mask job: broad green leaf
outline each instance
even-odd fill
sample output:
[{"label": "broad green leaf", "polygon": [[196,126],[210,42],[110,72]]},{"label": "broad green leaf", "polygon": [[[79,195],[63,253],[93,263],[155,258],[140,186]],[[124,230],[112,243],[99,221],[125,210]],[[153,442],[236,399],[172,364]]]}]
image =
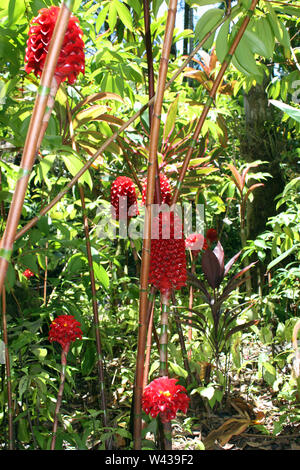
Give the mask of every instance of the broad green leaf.
[{"label": "broad green leaf", "polygon": [[299,245],[294,245],[275,259],[267,266],[267,270],[269,271],[271,269],[296,250],[299,249]]},{"label": "broad green leaf", "polygon": [[[215,8],[207,11],[202,15],[196,25],[195,30],[195,40],[199,43],[210,30],[220,21],[225,12],[219,9]],[[204,43],[203,48],[205,49],[209,49],[213,43],[214,37],[213,33],[210,38]]]},{"label": "broad green leaf", "polygon": [[102,285],[106,290],[109,288],[109,277],[106,271],[101,264],[99,264],[95,262],[93,262],[93,267],[95,275],[95,277]]},{"label": "broad green leaf", "polygon": [[266,2],[265,6],[266,6],[269,11],[269,15],[267,16],[267,20],[268,20],[270,24],[274,34],[279,43],[283,46],[288,49],[290,48],[290,39],[289,34],[285,26],[282,22],[277,16],[270,2]]},{"label": "broad green leaf", "polygon": [[126,28],[127,28],[132,31],[133,29],[132,18],[129,9],[124,4],[119,1],[116,1],[116,8],[120,19]]},{"label": "broad green leaf", "polygon": [[228,34],[229,33],[230,19],[227,19],[224,23],[220,28],[217,36],[216,43],[216,50],[217,58],[221,64],[224,60],[229,49]]},{"label": "broad green leaf", "polygon": [[101,28],[105,21],[109,8],[109,4],[108,4],[106,5],[105,5],[99,14],[96,21],[95,25],[97,33],[99,33]]},{"label": "broad green leaf", "polygon": [[113,32],[116,24],[117,18],[117,12],[116,5],[116,1],[111,1],[107,20],[109,25],[110,31]]},{"label": "broad green leaf", "polygon": [[169,108],[164,128],[163,137],[164,142],[166,142],[170,135],[175,125],[175,122],[178,109],[178,105],[179,95],[177,95],[176,99],[172,102]]},{"label": "broad green leaf", "polygon": [[73,124],[73,128],[74,130],[79,126],[91,121],[96,120],[103,114],[107,111],[107,106],[103,105],[94,105],[77,113],[75,117],[72,122]]},{"label": "broad green leaf", "polygon": [[26,6],[24,1],[22,0],[9,0],[8,11],[8,23],[9,25],[13,25],[18,23],[19,18],[23,16],[25,12],[25,8]]},{"label": "broad green leaf", "polygon": [[300,109],[287,105],[287,104],[277,100],[269,100],[269,102],[287,114],[292,118],[298,122],[300,122]]},{"label": "broad green leaf", "polygon": [[179,376],[185,378],[187,378],[188,374],[186,370],[181,367],[178,364],[171,362],[169,364],[174,373]]},{"label": "broad green leaf", "polygon": [[[79,157],[78,157],[74,154],[70,154],[72,155],[62,155],[61,157],[72,176],[75,176],[80,170],[84,165],[83,164]],[[93,183],[89,170],[88,170],[83,173],[83,174],[79,179],[79,183],[83,184],[86,183],[92,190],[93,184]]]},{"label": "broad green leaf", "polygon": [[263,73],[256,63],[253,52],[251,51],[251,47],[247,38],[243,36],[238,46],[232,59],[232,62],[235,67],[244,74],[248,76],[253,77],[258,80],[262,80],[263,76]]}]

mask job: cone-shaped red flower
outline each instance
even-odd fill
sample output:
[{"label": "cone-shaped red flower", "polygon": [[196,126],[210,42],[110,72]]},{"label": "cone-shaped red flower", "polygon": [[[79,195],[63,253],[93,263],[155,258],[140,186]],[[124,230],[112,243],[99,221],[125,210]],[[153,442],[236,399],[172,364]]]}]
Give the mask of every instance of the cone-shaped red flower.
[{"label": "cone-shaped red flower", "polygon": [[171,289],[179,289],[186,285],[186,277],[187,279],[186,266],[185,243],[183,238],[182,223],[178,217],[174,216],[173,212],[169,213],[160,213],[158,217],[153,218],[150,261],[149,282],[159,289],[162,294]]},{"label": "cone-shaped red flower", "polygon": [[82,332],[80,328],[80,322],[76,321],[73,315],[60,315],[52,321],[50,328],[49,335],[49,341],[51,342],[56,341],[60,343],[64,351],[68,351],[69,348],[72,341],[75,341],[75,339],[82,339]]},{"label": "cone-shaped red flower", "polygon": [[142,407],[146,414],[150,413],[151,417],[156,418],[159,413],[162,423],[168,422],[175,418],[178,410],[179,410],[186,414],[188,408],[190,399],[187,395],[184,387],[180,385],[176,385],[177,379],[170,379],[165,376],[154,380],[145,388],[142,399]]},{"label": "cone-shaped red flower", "polygon": [[135,187],[133,182],[130,177],[120,176],[112,183],[111,190],[111,204],[115,209],[115,216],[118,221],[121,216],[122,219],[127,217],[130,218],[139,214],[137,203],[137,199]]},{"label": "cone-shaped red flower", "polygon": [[29,279],[34,276],[34,274],[30,269],[26,269],[23,273],[24,276],[28,279]]},{"label": "cone-shaped red flower", "polygon": [[206,250],[208,247],[206,238],[201,234],[197,233],[193,233],[188,236],[185,241],[185,245],[187,249],[191,249],[192,253],[194,257],[197,257],[200,251],[202,250]]},{"label": "cone-shaped red flower", "polygon": [[[52,6],[49,8],[44,8],[40,10],[38,16],[33,19],[30,26],[25,57],[25,69],[27,73],[34,72],[36,76],[41,76],[47,55],[50,42],[58,15],[60,8],[56,6]],[[71,15],[59,57],[55,72],[55,77],[58,83],[67,80],[71,85],[75,82],[77,77],[80,72],[84,73],[85,69],[84,43],[82,39],[83,32],[78,25],[78,20],[75,16]]]},{"label": "cone-shaped red flower", "polygon": [[[165,175],[161,174],[159,175],[160,179],[160,186],[161,190],[162,204],[165,204],[170,205],[172,197],[171,191],[171,187],[168,179]],[[146,179],[143,186],[142,197],[142,203],[144,206],[146,199],[147,181]]]},{"label": "cone-shaped red flower", "polygon": [[212,228],[211,228],[207,230],[206,235],[207,240],[211,243],[212,243],[218,240],[218,233],[216,229]]}]

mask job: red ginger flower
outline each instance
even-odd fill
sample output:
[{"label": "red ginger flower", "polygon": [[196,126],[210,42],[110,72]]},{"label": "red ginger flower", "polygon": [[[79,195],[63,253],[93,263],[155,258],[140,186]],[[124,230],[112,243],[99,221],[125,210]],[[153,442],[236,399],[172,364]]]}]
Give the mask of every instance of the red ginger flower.
[{"label": "red ginger flower", "polygon": [[206,250],[208,247],[207,241],[202,234],[197,233],[193,233],[186,238],[185,243],[186,248],[191,250],[194,257],[197,257],[200,251],[202,250]]},{"label": "red ginger flower", "polygon": [[207,240],[212,243],[218,240],[218,233],[216,229],[212,228],[211,228],[207,230],[206,235]]},{"label": "red ginger flower", "polygon": [[[119,220],[120,216],[128,215],[129,218],[138,215],[139,213],[137,205],[137,199],[135,187],[133,182],[130,177],[120,176],[112,183],[111,190],[111,205],[115,208],[116,212],[116,219]],[[119,199],[120,197],[125,199],[120,201]]]},{"label": "red ginger flower", "polygon": [[34,276],[34,274],[30,269],[26,269],[23,273],[24,276],[28,279],[29,279]]},{"label": "red ginger flower", "polygon": [[[186,271],[186,265],[185,244],[182,231],[182,222],[178,217],[174,216],[174,212],[169,213],[159,213],[159,217],[153,217],[149,277],[149,283],[155,286],[163,293],[171,289],[179,289],[186,285],[187,274]],[[158,233],[155,234],[153,229],[158,228]]]},{"label": "red ginger flower", "polygon": [[[161,174],[159,175],[160,179],[160,184],[161,192],[162,204],[165,204],[170,205],[172,197],[171,192],[171,187],[168,179],[165,175]],[[147,180],[148,179],[146,179],[143,186],[142,197],[142,204],[144,205],[146,200]]]},{"label": "red ginger flower", "polygon": [[145,389],[142,398],[142,407],[146,414],[150,413],[151,417],[156,418],[159,413],[162,423],[166,423],[175,418],[178,410],[180,410],[184,413],[186,413],[188,408],[190,399],[187,395],[184,387],[180,385],[176,385],[177,379],[170,379],[166,376],[153,380]]},{"label": "red ginger flower", "polygon": [[[25,57],[25,70],[27,73],[34,72],[36,76],[41,76],[44,66],[50,42],[58,15],[60,8],[56,6],[52,6],[49,8],[44,8],[40,10],[38,16],[31,21]],[[67,80],[71,85],[75,82],[77,77],[80,72],[85,73],[84,43],[82,39],[83,32],[78,25],[78,20],[75,16],[71,15],[58,60],[55,72],[55,76],[58,83]]]},{"label": "red ginger flower", "polygon": [[68,351],[71,341],[75,341],[75,338],[82,339],[82,332],[80,328],[80,322],[75,320],[74,316],[70,315],[60,315],[52,321],[50,328],[49,335],[49,341],[51,342],[56,341],[60,343],[63,349]]}]

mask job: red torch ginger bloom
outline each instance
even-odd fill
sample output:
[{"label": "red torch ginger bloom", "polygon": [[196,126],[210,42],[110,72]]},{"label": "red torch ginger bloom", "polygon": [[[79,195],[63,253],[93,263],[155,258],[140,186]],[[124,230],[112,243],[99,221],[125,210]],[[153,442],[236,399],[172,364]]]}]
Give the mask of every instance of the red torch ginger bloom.
[{"label": "red torch ginger bloom", "polygon": [[145,389],[142,398],[142,407],[146,414],[150,413],[151,417],[156,418],[159,413],[162,423],[166,423],[175,418],[178,410],[179,410],[186,414],[188,408],[190,399],[187,395],[184,387],[180,385],[176,385],[177,381],[176,379],[170,379],[166,376],[153,380]]},{"label": "red torch ginger bloom", "polygon": [[[38,16],[31,21],[25,57],[25,70],[28,74],[33,71],[36,76],[41,76],[44,66],[50,42],[58,15],[60,8],[56,6],[52,6],[49,8],[44,8],[40,10]],[[82,39],[83,32],[78,25],[78,20],[75,16],[71,15],[68,26],[58,60],[55,72],[56,79],[59,84],[67,79],[70,84],[74,83],[77,77],[80,72],[85,73],[84,43]]]},{"label": "red torch ginger bloom", "polygon": [[82,332],[80,328],[80,322],[75,320],[74,316],[70,315],[60,315],[52,321],[50,328],[49,335],[49,341],[51,342],[56,341],[60,343],[64,351],[68,351],[71,342],[77,338],[82,340]]},{"label": "red torch ginger bloom", "polygon": [[211,228],[207,230],[206,235],[207,240],[211,243],[212,243],[218,240],[218,233],[216,229],[212,228]]},{"label": "red torch ginger bloom", "polygon": [[[162,204],[165,204],[170,205],[172,196],[171,193],[171,187],[168,179],[165,175],[161,174],[159,175],[160,179],[160,184],[161,192]],[[143,186],[142,197],[142,203],[144,206],[146,199],[147,181],[146,179]]]},{"label": "red torch ginger bloom", "polygon": [[200,251],[202,250],[206,250],[208,247],[206,238],[201,234],[197,233],[193,233],[186,238],[185,243],[186,249],[191,249],[193,257],[197,257]]},{"label": "red torch ginger bloom", "polygon": [[[119,220],[120,216],[123,218],[128,216],[129,218],[138,215],[139,213],[137,205],[137,199],[135,187],[133,182],[130,177],[120,176],[112,183],[111,190],[111,205],[115,208],[116,212],[116,219]],[[122,200],[124,197],[124,201]]]},{"label": "red torch ginger bloom", "polygon": [[152,229],[158,228],[158,234],[152,232],[150,260],[149,283],[156,287],[163,293],[171,289],[179,289],[186,285],[187,274],[186,271],[186,266],[185,243],[183,237],[181,220],[172,213],[159,213],[159,217],[154,217]]},{"label": "red torch ginger bloom", "polygon": [[28,279],[29,279],[34,276],[34,274],[30,269],[26,269],[23,273],[24,276]]}]

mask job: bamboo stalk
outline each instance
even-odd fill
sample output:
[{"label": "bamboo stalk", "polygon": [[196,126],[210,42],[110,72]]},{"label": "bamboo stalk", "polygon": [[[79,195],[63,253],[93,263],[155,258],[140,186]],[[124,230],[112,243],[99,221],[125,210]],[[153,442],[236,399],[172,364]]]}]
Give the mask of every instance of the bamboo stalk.
[{"label": "bamboo stalk", "polygon": [[219,72],[215,80],[212,88],[209,94],[209,98],[204,106],[203,110],[198,122],[192,139],[192,143],[189,148],[186,156],[182,165],[179,177],[172,199],[172,204],[176,204],[179,196],[180,189],[187,171],[191,157],[204,123],[214,99],[217,91],[223,79],[223,77],[231,61],[233,55],[247,27],[251,17],[257,4],[258,0],[252,0],[251,5],[245,17],[241,26],[236,35],[222,64]]},{"label": "bamboo stalk", "polygon": [[5,350],[5,360],[6,376],[7,384],[8,406],[8,444],[9,450],[14,450],[13,429],[13,408],[12,395],[11,374],[10,359],[9,355],[8,342],[7,328],[6,307],[6,294],[5,287],[3,287],[2,292],[2,321],[3,335],[3,339]]},{"label": "bamboo stalk", "polygon": [[19,171],[19,175],[14,192],[5,230],[1,241],[0,258],[0,292],[2,292],[3,285],[12,251],[18,225],[20,218],[29,179],[35,158],[37,147],[43,124],[47,104],[50,91],[53,84],[53,79],[57,63],[61,48],[68,25],[73,3],[73,0],[68,0],[66,4],[63,2],[56,22],[41,78],[40,85],[38,89],[35,103],[24,147]]},{"label": "bamboo stalk", "polygon": [[[52,209],[67,192],[74,186],[85,171],[89,169],[92,164],[117,137],[122,132],[134,122],[139,117],[145,112],[145,110],[154,103],[155,95],[143,106],[125,123],[116,130],[113,135],[106,140],[100,147],[98,150],[65,187],[47,206],[43,208],[37,216],[36,216],[17,232],[15,239],[16,241],[20,238],[39,221],[39,219]],[[212,30],[208,32],[187,58],[182,65],[165,85],[165,90],[171,86],[171,85],[187,66],[191,59],[201,48],[203,45],[216,30],[229,16],[224,16],[215,26]]]},{"label": "bamboo stalk", "polygon": [[134,411],[134,449],[137,450],[141,448],[141,431],[142,427],[141,414],[141,404],[143,385],[143,377],[144,359],[147,329],[146,318],[147,313],[149,268],[150,264],[151,229],[152,206],[154,199],[154,195],[156,168],[157,152],[160,124],[160,117],[165,87],[170,52],[172,41],[175,22],[177,4],[177,0],[170,0],[168,12],[166,30],[159,70],[158,84],[155,99],[150,138],[150,146],[147,179],[147,184],[145,210],[145,219],[142,258],[140,283],[139,323],[136,369],[135,396]]}]

